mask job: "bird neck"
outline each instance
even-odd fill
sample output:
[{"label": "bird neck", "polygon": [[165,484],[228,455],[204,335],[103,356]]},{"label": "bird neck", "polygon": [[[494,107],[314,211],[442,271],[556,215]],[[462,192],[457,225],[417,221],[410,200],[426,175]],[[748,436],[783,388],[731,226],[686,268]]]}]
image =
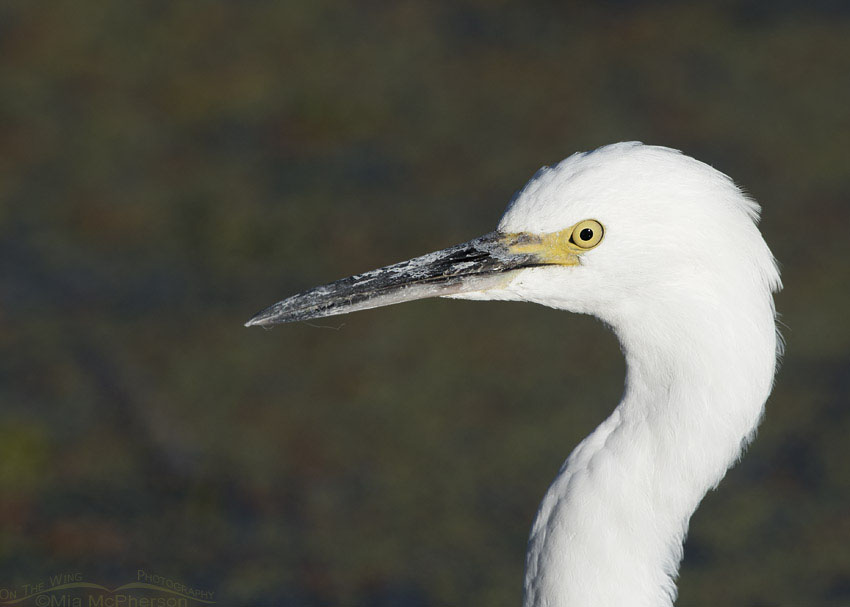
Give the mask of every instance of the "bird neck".
[{"label": "bird neck", "polygon": [[[525,607],[564,607],[569,605],[670,606],[676,597],[675,582],[689,520],[706,492],[716,486],[753,434],[771,386],[775,363],[775,339],[772,308],[761,309],[756,322],[741,323],[733,318],[716,318],[710,323],[663,317],[663,325],[654,326],[651,315],[625,323],[630,333],[617,332],[627,360],[626,388],[622,401],[610,417],[581,442],[566,461],[541,504],[529,541],[525,585]],[[685,328],[696,326],[708,328],[701,334]]]}]

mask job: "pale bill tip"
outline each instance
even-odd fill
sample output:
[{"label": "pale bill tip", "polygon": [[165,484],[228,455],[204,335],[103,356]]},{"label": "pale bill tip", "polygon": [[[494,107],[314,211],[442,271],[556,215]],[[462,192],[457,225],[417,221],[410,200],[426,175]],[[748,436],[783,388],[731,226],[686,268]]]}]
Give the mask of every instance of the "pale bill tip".
[{"label": "pale bill tip", "polygon": [[273,320],[277,315],[276,306],[271,306],[271,307],[263,310],[251,317],[244,325],[246,327],[258,326],[269,327],[274,324],[275,324]]}]

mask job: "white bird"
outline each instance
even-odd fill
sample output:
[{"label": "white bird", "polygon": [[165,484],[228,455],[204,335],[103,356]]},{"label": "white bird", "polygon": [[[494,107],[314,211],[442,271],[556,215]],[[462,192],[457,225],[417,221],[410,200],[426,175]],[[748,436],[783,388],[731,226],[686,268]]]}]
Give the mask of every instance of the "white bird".
[{"label": "white bird", "polygon": [[689,520],[705,493],[715,487],[754,435],[772,385],[781,343],[777,333],[772,293],[782,288],[776,262],[757,228],[760,207],[722,173],[675,150],[632,142],[616,144],[572,156],[553,167],[541,169],[511,201],[495,232],[457,246],[300,293],[257,314],[246,325],[265,325],[309,319],[432,296],[487,300],[526,301],[598,317],[617,334],[627,365],[624,395],[613,413],[572,451],[544,497],[531,530],[526,559],[524,602],[525,607],[605,606],[671,606],[676,597],[675,582]]}]

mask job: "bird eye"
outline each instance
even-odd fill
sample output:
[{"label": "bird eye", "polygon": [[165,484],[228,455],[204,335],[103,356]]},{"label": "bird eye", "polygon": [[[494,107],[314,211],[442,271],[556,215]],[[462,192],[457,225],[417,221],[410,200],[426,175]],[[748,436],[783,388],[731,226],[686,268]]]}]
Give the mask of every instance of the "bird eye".
[{"label": "bird eye", "polygon": [[587,220],[577,223],[573,230],[570,238],[570,242],[583,249],[589,249],[594,247],[601,241],[604,231],[602,225],[598,222],[594,220]]}]

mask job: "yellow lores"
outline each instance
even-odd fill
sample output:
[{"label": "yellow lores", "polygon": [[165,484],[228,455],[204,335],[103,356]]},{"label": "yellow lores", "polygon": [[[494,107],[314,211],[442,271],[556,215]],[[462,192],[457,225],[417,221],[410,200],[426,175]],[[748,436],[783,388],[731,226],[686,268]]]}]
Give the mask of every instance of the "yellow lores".
[{"label": "yellow lores", "polygon": [[602,240],[604,233],[604,227],[596,220],[585,220],[561,231],[540,235],[525,233],[516,233],[506,234],[506,244],[509,252],[519,254],[532,254],[539,258],[541,262],[553,265],[578,265],[579,261],[578,256],[582,253],[597,246]]}]

